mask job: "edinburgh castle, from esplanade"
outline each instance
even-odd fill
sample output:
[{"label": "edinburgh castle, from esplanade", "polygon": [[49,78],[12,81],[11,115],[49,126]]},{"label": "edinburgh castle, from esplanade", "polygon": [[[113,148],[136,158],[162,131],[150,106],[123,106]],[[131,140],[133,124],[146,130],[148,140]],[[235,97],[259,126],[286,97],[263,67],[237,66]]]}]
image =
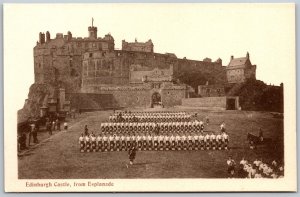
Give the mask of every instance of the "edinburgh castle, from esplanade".
[{"label": "edinburgh castle, from esplanade", "polygon": [[[54,36],[49,32],[39,34],[34,51],[34,83],[31,87],[23,108],[18,113],[19,122],[30,117],[38,117],[53,113],[63,113],[75,111],[90,111],[134,107],[151,108],[159,107],[163,108],[183,105],[192,107],[220,109],[230,109],[237,110],[242,109],[245,102],[245,109],[250,105],[245,101],[241,100],[243,85],[248,81],[256,82],[256,65],[251,63],[249,54],[246,50],[244,57],[238,58],[228,55],[229,64],[224,66],[220,58],[214,60],[207,58],[200,61],[184,58],[180,59],[173,53],[156,53],[154,42],[150,39],[144,42],[135,41],[129,42],[122,40],[122,50],[116,50],[113,36],[109,34],[99,37],[98,29],[92,24],[88,29],[88,37],[74,37],[70,31],[65,35],[59,32]],[[277,91],[282,91],[282,87],[274,87]]]}]

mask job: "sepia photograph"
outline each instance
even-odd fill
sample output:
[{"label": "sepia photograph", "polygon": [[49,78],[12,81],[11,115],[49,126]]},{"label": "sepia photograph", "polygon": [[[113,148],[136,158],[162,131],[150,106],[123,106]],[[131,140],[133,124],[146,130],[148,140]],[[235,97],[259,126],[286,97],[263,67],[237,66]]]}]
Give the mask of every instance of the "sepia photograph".
[{"label": "sepia photograph", "polygon": [[295,4],[165,4],[4,4],[4,55],[5,191],[10,192],[50,192],[91,191],[104,192],[199,191],[296,191],[296,90],[295,35]]}]

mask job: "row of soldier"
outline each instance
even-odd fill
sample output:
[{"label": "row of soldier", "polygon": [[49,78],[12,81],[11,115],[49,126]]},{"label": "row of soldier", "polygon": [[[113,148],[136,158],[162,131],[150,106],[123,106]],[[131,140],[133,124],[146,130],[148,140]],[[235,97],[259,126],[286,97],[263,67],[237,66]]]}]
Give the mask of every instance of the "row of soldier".
[{"label": "row of soldier", "polygon": [[189,115],[164,115],[158,114],[160,115],[113,115],[109,116],[109,121],[112,122],[174,122],[189,121],[191,120],[191,116]]},{"label": "row of soldier", "polygon": [[173,114],[182,115],[186,115],[187,113],[183,111],[132,111],[134,112],[129,111],[125,111],[123,112],[116,112],[112,115],[120,115],[118,114],[125,115],[166,115]]},{"label": "row of soldier", "polygon": [[221,150],[223,149],[228,150],[229,137],[226,132],[215,134],[213,133],[204,135],[190,132],[192,133],[185,134],[175,133],[177,134],[161,135],[140,134],[134,135],[110,135],[100,134],[96,137],[93,133],[86,135],[82,134],[79,138],[80,151],[83,152],[110,151],[123,151],[127,150],[131,147],[134,146],[141,150]]},{"label": "row of soldier", "polygon": [[157,134],[161,132],[203,132],[204,130],[204,125],[202,121],[196,121],[198,120],[191,122],[167,122],[155,123],[151,122],[141,123],[102,123],[100,127],[100,128],[102,132],[115,133],[120,133],[141,132],[152,132]]}]

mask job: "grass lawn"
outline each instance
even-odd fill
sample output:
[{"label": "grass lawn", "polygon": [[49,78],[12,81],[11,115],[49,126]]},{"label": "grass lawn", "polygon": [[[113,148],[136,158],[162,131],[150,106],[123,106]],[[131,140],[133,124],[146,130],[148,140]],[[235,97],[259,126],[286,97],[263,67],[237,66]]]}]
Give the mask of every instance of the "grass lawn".
[{"label": "grass lawn", "polygon": [[[226,129],[229,134],[230,145],[230,150],[200,151],[138,151],[134,166],[127,168],[125,164],[129,163],[127,152],[113,152],[79,153],[78,137],[83,131],[85,125],[87,124],[90,130],[97,134],[100,127],[100,123],[108,121],[108,117],[113,111],[106,111],[90,112],[82,114],[77,119],[70,122],[70,129],[66,132],[60,132],[54,135],[47,141],[18,158],[18,170],[20,179],[85,179],[110,178],[114,179],[121,178],[223,178],[227,177],[227,168],[226,161],[229,155],[238,162],[244,157],[252,162],[256,158],[261,158],[266,162],[270,162],[275,159],[279,161],[283,161],[283,120],[275,118],[269,113],[265,112],[223,111],[202,111],[194,109],[186,109],[186,111],[191,111],[199,113],[197,119],[202,119],[208,115],[210,120],[210,125],[206,126],[205,130],[214,131],[219,131],[219,125],[224,120],[226,124]],[[258,128],[262,128],[264,132],[264,136],[272,138],[274,142],[272,147],[262,146],[255,150],[250,150],[246,138],[247,132],[251,132],[258,136]],[[166,110],[179,110],[175,108]]]}]

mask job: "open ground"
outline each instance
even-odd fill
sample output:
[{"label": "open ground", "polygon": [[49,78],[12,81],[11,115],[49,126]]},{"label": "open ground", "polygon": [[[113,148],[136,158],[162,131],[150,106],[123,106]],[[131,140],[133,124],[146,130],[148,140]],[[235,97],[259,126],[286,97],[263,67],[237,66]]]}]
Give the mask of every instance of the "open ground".
[{"label": "open ground", "polygon": [[[59,132],[49,138],[35,148],[31,148],[26,154],[22,154],[18,159],[18,175],[20,179],[97,179],[140,178],[227,178],[227,168],[226,161],[229,155],[238,163],[244,157],[250,161],[254,161],[257,158],[262,158],[264,162],[270,162],[275,159],[280,162],[283,162],[283,119],[275,118],[268,112],[232,111],[203,111],[195,109],[173,108],[163,110],[172,111],[178,110],[198,113],[197,119],[201,120],[208,116],[210,121],[209,125],[205,127],[205,131],[212,131],[219,132],[221,122],[225,120],[226,126],[226,130],[229,135],[229,144],[230,150],[209,150],[187,151],[138,151],[135,164],[127,169],[126,165],[129,161],[127,152],[103,152],[81,153],[79,149],[78,139],[87,124],[90,130],[97,134],[99,133],[101,122],[108,122],[108,117],[114,111],[101,111],[84,113],[76,117],[76,119],[69,122],[70,127],[67,132]],[[250,150],[246,138],[248,132],[258,135],[259,128],[262,128],[265,137],[272,138],[273,142],[271,146],[260,146],[255,150]]]}]

